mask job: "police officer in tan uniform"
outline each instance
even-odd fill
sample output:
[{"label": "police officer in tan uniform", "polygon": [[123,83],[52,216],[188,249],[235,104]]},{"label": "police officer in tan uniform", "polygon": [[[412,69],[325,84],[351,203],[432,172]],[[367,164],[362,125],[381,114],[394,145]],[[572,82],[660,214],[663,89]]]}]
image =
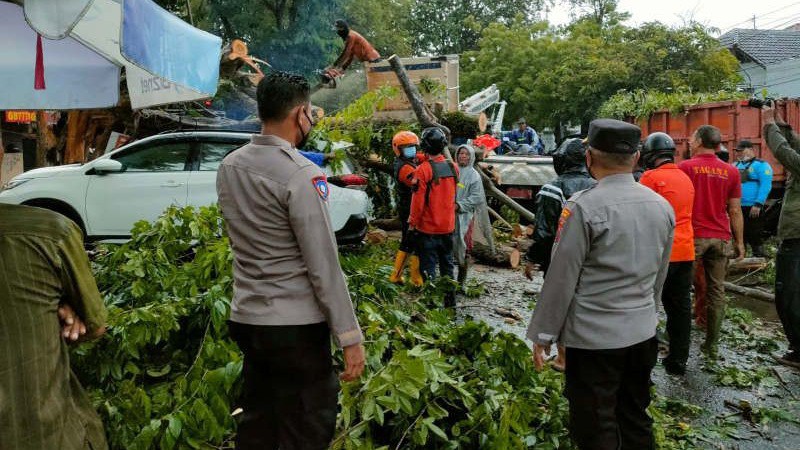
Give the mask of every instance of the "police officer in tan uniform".
[{"label": "police officer in tan uniform", "polygon": [[632,173],[638,159],[639,127],[607,118],[591,122],[588,135],[587,169],[598,182],[596,186],[573,195],[562,212],[551,261],[527,334],[534,343],[534,362],[539,371],[544,365],[544,355],[549,354],[552,343],[561,342],[566,346],[566,394],[570,407],[570,434],[580,450],[638,450],[653,449],[652,421],[645,411],[650,402],[649,379],[657,357],[656,324],[656,304],[660,299],[669,264],[675,221],[672,207],[665,199],[648,188],[636,183]]},{"label": "police officer in tan uniform", "polygon": [[228,155],[220,165],[217,180],[219,203],[228,228],[234,259],[234,295],[231,306],[230,333],[244,354],[243,378],[244,382],[240,405],[243,409],[236,438],[237,449],[327,449],[334,432],[337,412],[338,381],[333,368],[330,344],[331,335],[344,351],[345,369],[339,378],[348,382],[359,377],[364,367],[363,337],[356,319],[346,283],[338,260],[337,247],[327,208],[329,190],[324,173],[296,150],[304,145],[314,125],[309,97],[311,87],[302,76],[274,71],[260,82],[257,89],[259,115],[262,122],[261,134],[254,135],[250,143]]}]

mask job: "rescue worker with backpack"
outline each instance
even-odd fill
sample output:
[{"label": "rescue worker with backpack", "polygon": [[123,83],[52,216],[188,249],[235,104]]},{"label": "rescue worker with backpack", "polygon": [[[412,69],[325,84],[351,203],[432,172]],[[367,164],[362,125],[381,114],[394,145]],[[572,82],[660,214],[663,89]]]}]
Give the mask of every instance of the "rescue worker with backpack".
[{"label": "rescue worker with backpack", "polygon": [[[422,273],[425,279],[429,281],[436,278],[436,267],[439,266],[439,276],[453,278],[454,267],[453,250],[453,233],[455,229],[455,211],[457,184],[459,173],[457,167],[443,156],[443,152],[448,143],[447,137],[440,128],[430,127],[422,131],[420,147],[428,156],[427,160],[418,166],[414,174],[416,185],[412,198],[408,222],[410,232],[417,237],[419,244],[417,248]],[[455,307],[455,292],[450,290],[445,297],[445,307]]]},{"label": "rescue worker with backpack", "polygon": [[395,189],[397,196],[397,209],[402,228],[402,236],[400,244],[395,260],[394,267],[389,279],[393,283],[400,284],[404,283],[403,271],[407,262],[410,270],[410,282],[415,286],[420,287],[424,282],[420,269],[420,260],[416,253],[416,244],[410,235],[408,221],[410,213],[413,190],[415,183],[414,173],[420,161],[418,157],[419,139],[417,135],[410,131],[400,131],[392,138],[392,147],[396,157],[394,163],[394,175]]},{"label": "rescue worker with backpack", "polygon": [[649,135],[645,141],[641,157],[647,170],[640,179],[641,184],[648,187],[666,199],[673,208],[675,217],[675,227],[668,271],[663,288],[661,300],[667,316],[666,327],[669,338],[669,354],[662,362],[666,372],[672,375],[681,375],[685,374],[690,347],[691,317],[692,316],[690,291],[693,278],[692,272],[695,258],[694,237],[692,218],[695,190],[691,180],[675,163],[676,146],[672,138],[664,132],[656,132]]}]

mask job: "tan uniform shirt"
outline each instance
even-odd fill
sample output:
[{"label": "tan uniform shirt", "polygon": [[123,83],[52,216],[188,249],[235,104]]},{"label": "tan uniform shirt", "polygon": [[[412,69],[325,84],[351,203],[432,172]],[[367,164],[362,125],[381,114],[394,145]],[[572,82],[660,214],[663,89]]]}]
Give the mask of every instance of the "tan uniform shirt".
[{"label": "tan uniform shirt", "polygon": [[254,135],[250,143],[228,155],[219,167],[217,182],[219,204],[227,224],[234,256],[234,297],[232,303],[231,320],[239,323],[268,326],[313,324],[327,321],[339,346],[345,347],[363,341],[346,284],[338,259],[338,251],[326,204],[328,188],[324,173],[283,139],[269,135]]},{"label": "tan uniform shirt", "polygon": [[547,344],[559,340],[569,347],[593,350],[624,348],[654,337],[657,325],[656,304],[660,299],[669,264],[675,224],[673,209],[665,199],[648,188],[636,183],[631,174],[618,174],[602,178],[595,187],[577,193],[571,197],[562,213],[551,262],[527,334],[528,338],[539,344]]}]

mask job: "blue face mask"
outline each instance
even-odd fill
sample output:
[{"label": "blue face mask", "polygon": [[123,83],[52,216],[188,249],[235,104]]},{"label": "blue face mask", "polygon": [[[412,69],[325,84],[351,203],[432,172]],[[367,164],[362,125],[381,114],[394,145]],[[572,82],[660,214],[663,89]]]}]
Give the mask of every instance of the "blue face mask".
[{"label": "blue face mask", "polygon": [[405,158],[410,159],[416,156],[417,150],[418,149],[414,146],[410,146],[402,149],[402,153]]}]

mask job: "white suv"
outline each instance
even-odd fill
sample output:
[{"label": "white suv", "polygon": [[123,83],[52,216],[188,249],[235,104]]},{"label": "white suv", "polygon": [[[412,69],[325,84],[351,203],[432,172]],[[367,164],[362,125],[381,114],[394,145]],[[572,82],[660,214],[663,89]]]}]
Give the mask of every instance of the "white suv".
[{"label": "white suv", "polygon": [[[86,164],[77,164],[37,169],[26,172],[8,182],[0,193],[0,202],[36,206],[54,210],[70,218],[82,228],[88,241],[121,241],[129,238],[134,223],[139,220],[153,221],[170,205],[187,206],[202,206],[216,203],[216,170],[226,154],[250,141],[250,134],[205,131],[161,134],[133,142]],[[329,209],[333,228],[339,245],[360,243],[366,233],[369,199],[361,189],[366,183],[365,178],[350,174],[345,164],[345,176],[330,178]],[[357,189],[346,189],[348,184]]]}]

